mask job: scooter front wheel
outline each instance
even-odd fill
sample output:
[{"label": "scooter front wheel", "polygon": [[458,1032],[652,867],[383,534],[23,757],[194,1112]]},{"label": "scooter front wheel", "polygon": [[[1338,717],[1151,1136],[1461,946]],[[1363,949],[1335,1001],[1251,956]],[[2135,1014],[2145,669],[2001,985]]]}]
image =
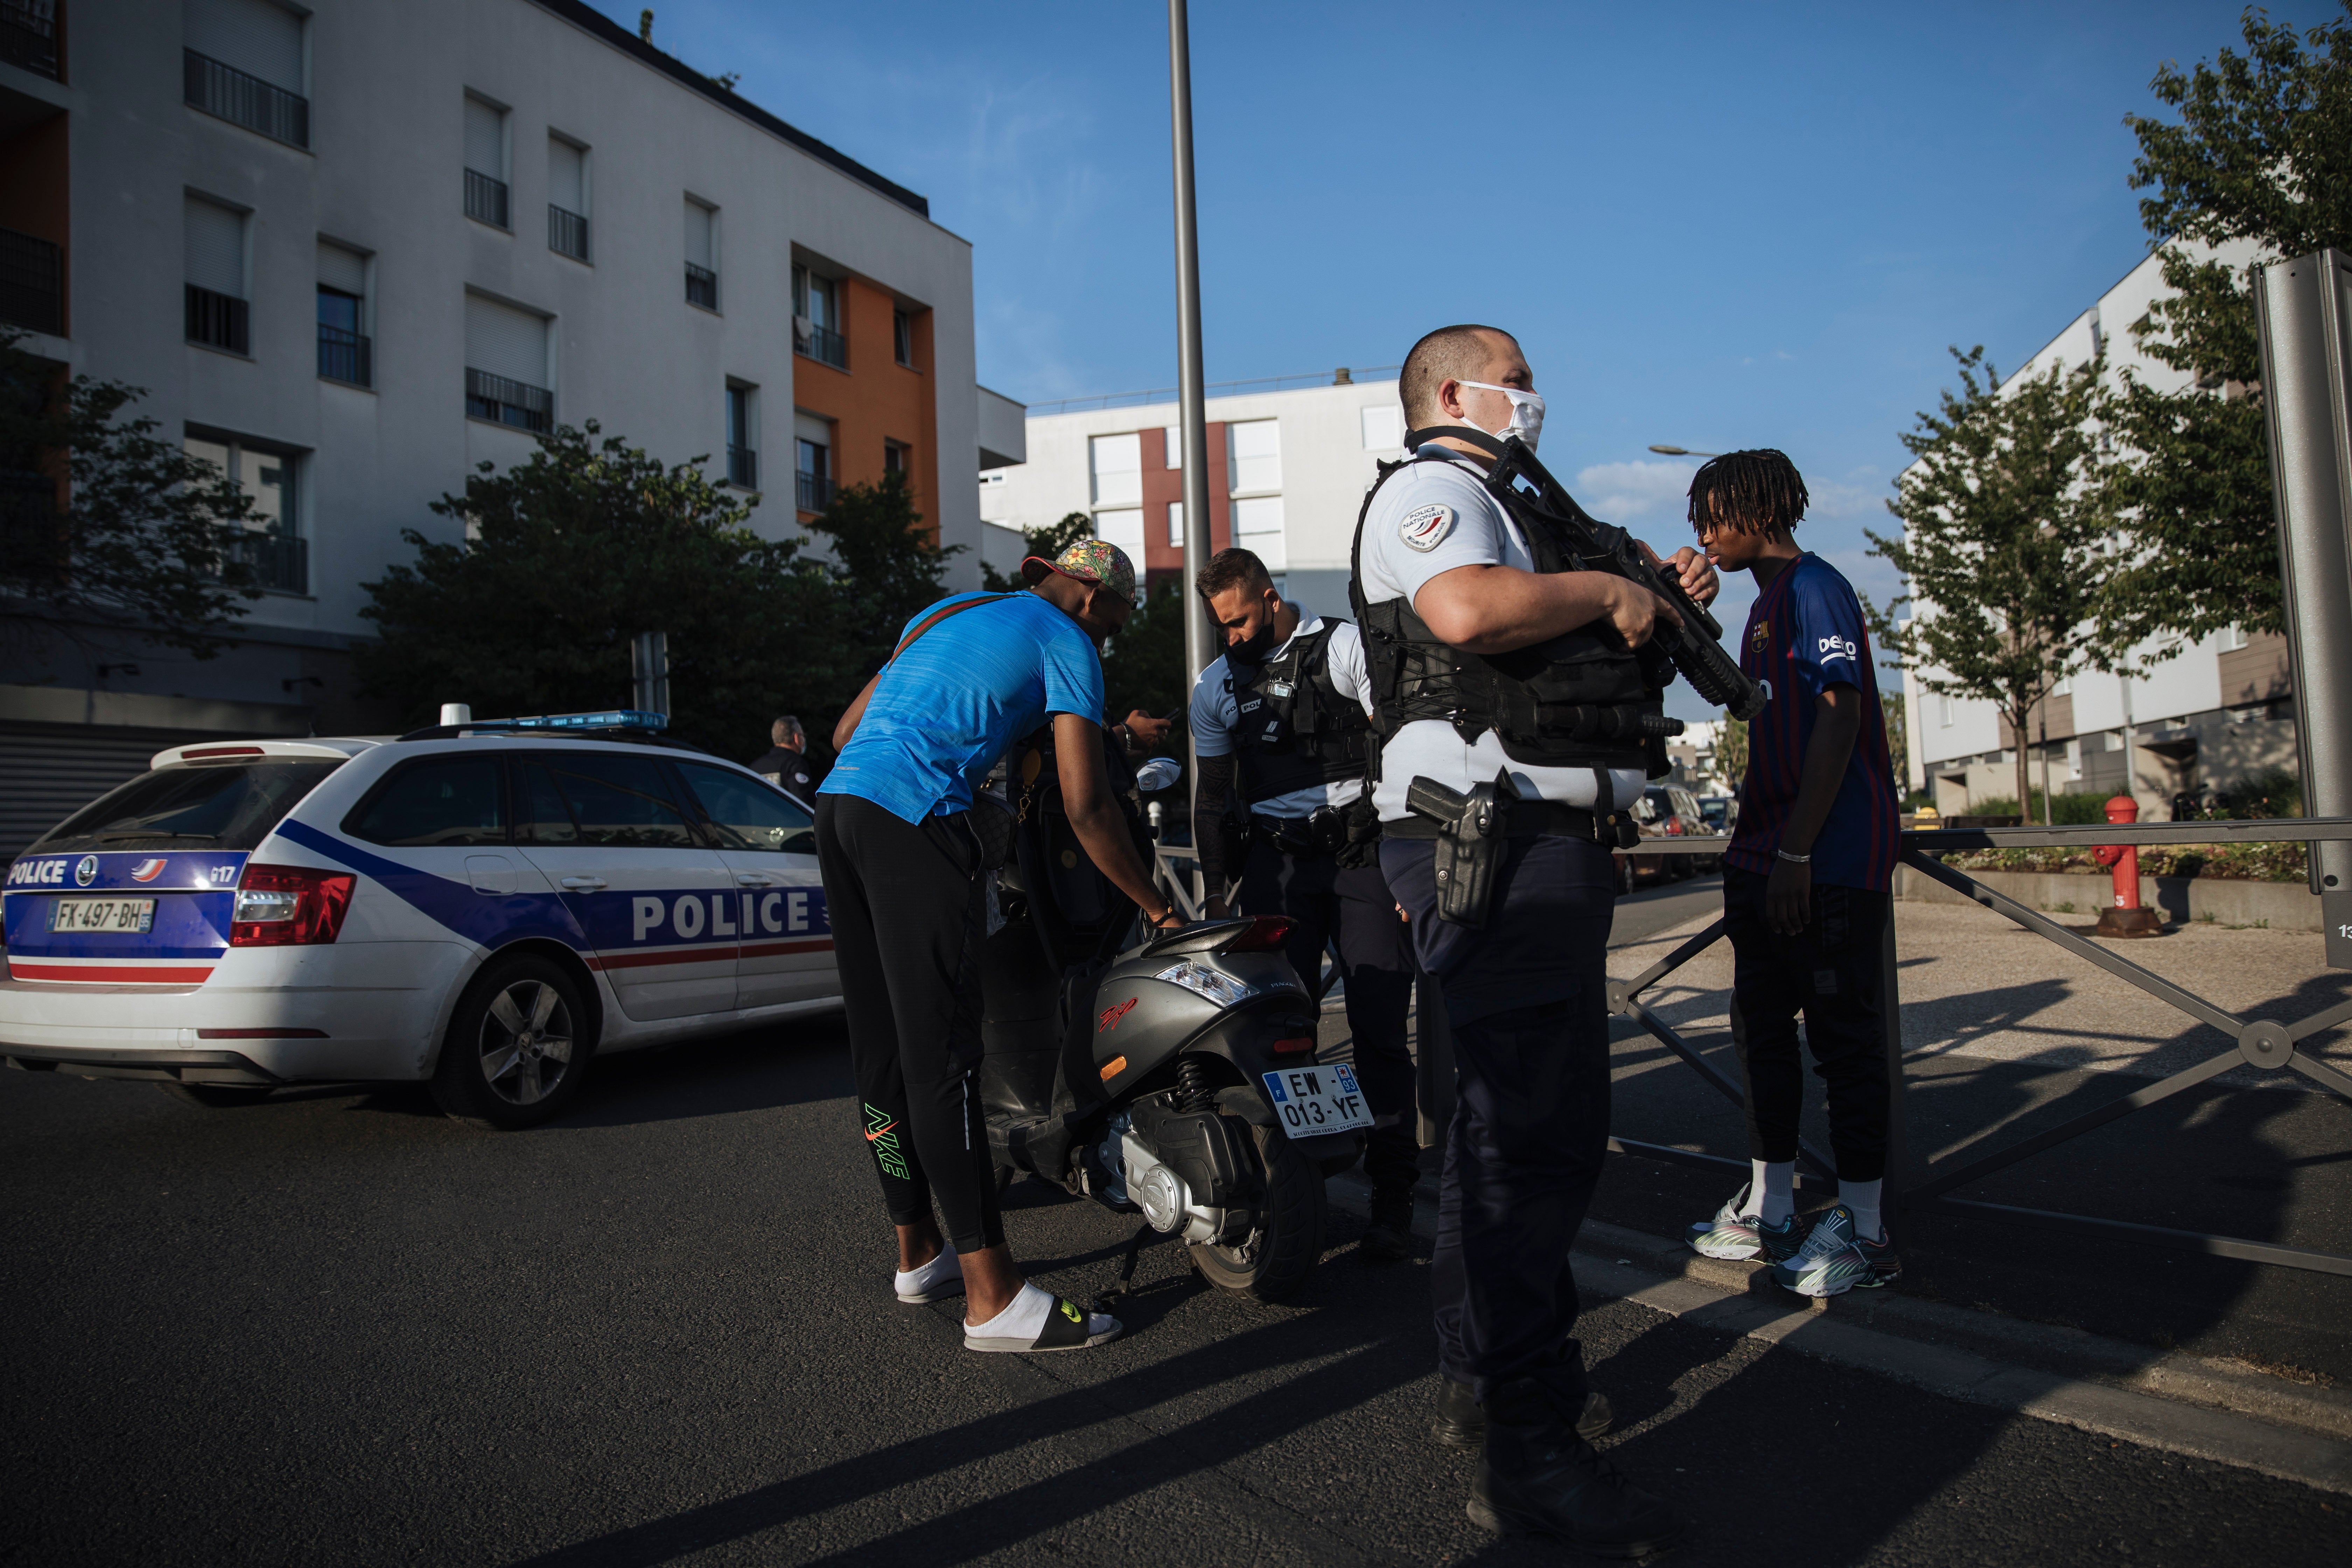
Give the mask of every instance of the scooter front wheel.
[{"label": "scooter front wheel", "polygon": [[1205,1279],[1218,1289],[1271,1301],[1281,1300],[1302,1284],[1322,1251],[1328,1209],[1323,1174],[1276,1129],[1255,1125],[1251,1131],[1265,1188],[1255,1225],[1247,1236],[1233,1245],[1202,1244],[1190,1247],[1191,1258]]}]

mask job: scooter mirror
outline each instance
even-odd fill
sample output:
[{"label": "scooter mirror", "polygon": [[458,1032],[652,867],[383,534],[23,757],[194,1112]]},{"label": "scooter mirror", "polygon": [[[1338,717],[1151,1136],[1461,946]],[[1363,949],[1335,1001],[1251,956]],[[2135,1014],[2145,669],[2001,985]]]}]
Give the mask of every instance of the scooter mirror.
[{"label": "scooter mirror", "polygon": [[1181,773],[1181,763],[1165,757],[1150,759],[1138,771],[1136,776],[1137,788],[1143,793],[1151,793],[1165,789],[1176,783]]}]

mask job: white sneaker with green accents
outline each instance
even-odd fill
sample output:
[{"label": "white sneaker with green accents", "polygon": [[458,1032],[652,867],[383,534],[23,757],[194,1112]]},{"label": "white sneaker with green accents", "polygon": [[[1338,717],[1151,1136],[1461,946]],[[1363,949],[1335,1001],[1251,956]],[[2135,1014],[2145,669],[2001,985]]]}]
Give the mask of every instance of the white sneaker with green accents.
[{"label": "white sneaker with green accents", "polygon": [[1810,1298],[1827,1298],[1855,1289],[1876,1289],[1891,1284],[1900,1278],[1901,1265],[1890,1236],[1873,1241],[1857,1237],[1853,1210],[1840,1204],[1819,1215],[1797,1255],[1769,1270],[1774,1283]]}]

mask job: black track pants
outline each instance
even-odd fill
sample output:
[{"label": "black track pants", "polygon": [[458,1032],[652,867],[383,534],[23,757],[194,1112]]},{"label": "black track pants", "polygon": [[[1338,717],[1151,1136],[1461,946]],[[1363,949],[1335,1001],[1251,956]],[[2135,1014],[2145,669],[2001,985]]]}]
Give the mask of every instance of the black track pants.
[{"label": "black track pants", "polygon": [[1355,1067],[1369,1106],[1380,1123],[1369,1136],[1365,1166],[1377,1189],[1408,1190],[1419,1178],[1415,1073],[1406,1035],[1413,980],[1408,931],[1377,865],[1342,870],[1328,855],[1292,856],[1260,837],[1249,851],[1236,900],[1241,913],[1286,915],[1297,921],[1285,948],[1311,996],[1319,979],[1324,949],[1336,936]]},{"label": "black track pants", "polygon": [[1883,937],[1891,909],[1889,893],[1831,885],[1814,885],[1806,930],[1793,937],[1775,935],[1766,921],[1767,875],[1727,866],[1724,909],[1736,966],[1730,1025],[1745,1079],[1751,1160],[1790,1162],[1797,1156],[1803,1084],[1797,1017],[1801,1010],[1816,1074],[1824,1081],[1837,1174],[1843,1181],[1869,1182],[1885,1176],[1889,1100],[1884,1029]]},{"label": "black track pants", "polygon": [[1000,1244],[1003,1237],[975,1074],[982,1060],[980,956],[985,931],[985,888],[977,844],[962,813],[911,824],[859,795],[819,795],[816,809],[818,857],[841,978],[863,1137],[876,1164],[889,1216],[895,1224],[917,1224],[936,1211],[950,1244],[960,1255]]}]

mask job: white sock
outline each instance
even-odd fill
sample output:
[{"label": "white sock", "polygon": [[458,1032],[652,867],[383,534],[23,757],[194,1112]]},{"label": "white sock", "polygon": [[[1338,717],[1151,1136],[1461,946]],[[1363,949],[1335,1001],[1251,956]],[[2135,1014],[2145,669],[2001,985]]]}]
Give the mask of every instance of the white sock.
[{"label": "white sock", "polygon": [[1851,1182],[1841,1180],[1839,1185],[1839,1201],[1853,1212],[1857,1238],[1875,1243],[1884,1241],[1881,1214],[1882,1181]]},{"label": "white sock", "polygon": [[1793,1182],[1794,1162],[1769,1163],[1751,1160],[1750,1209],[1768,1225],[1777,1226],[1790,1218],[1793,1212]]},{"label": "white sock", "polygon": [[928,1291],[946,1280],[961,1277],[960,1257],[950,1248],[944,1247],[934,1258],[912,1270],[896,1271],[893,1289],[900,1295]]},{"label": "white sock", "polygon": [[997,1316],[982,1323],[966,1322],[967,1334],[977,1337],[1034,1342],[1042,1332],[1056,1298],[1033,1284],[1024,1284],[1021,1291]]}]

